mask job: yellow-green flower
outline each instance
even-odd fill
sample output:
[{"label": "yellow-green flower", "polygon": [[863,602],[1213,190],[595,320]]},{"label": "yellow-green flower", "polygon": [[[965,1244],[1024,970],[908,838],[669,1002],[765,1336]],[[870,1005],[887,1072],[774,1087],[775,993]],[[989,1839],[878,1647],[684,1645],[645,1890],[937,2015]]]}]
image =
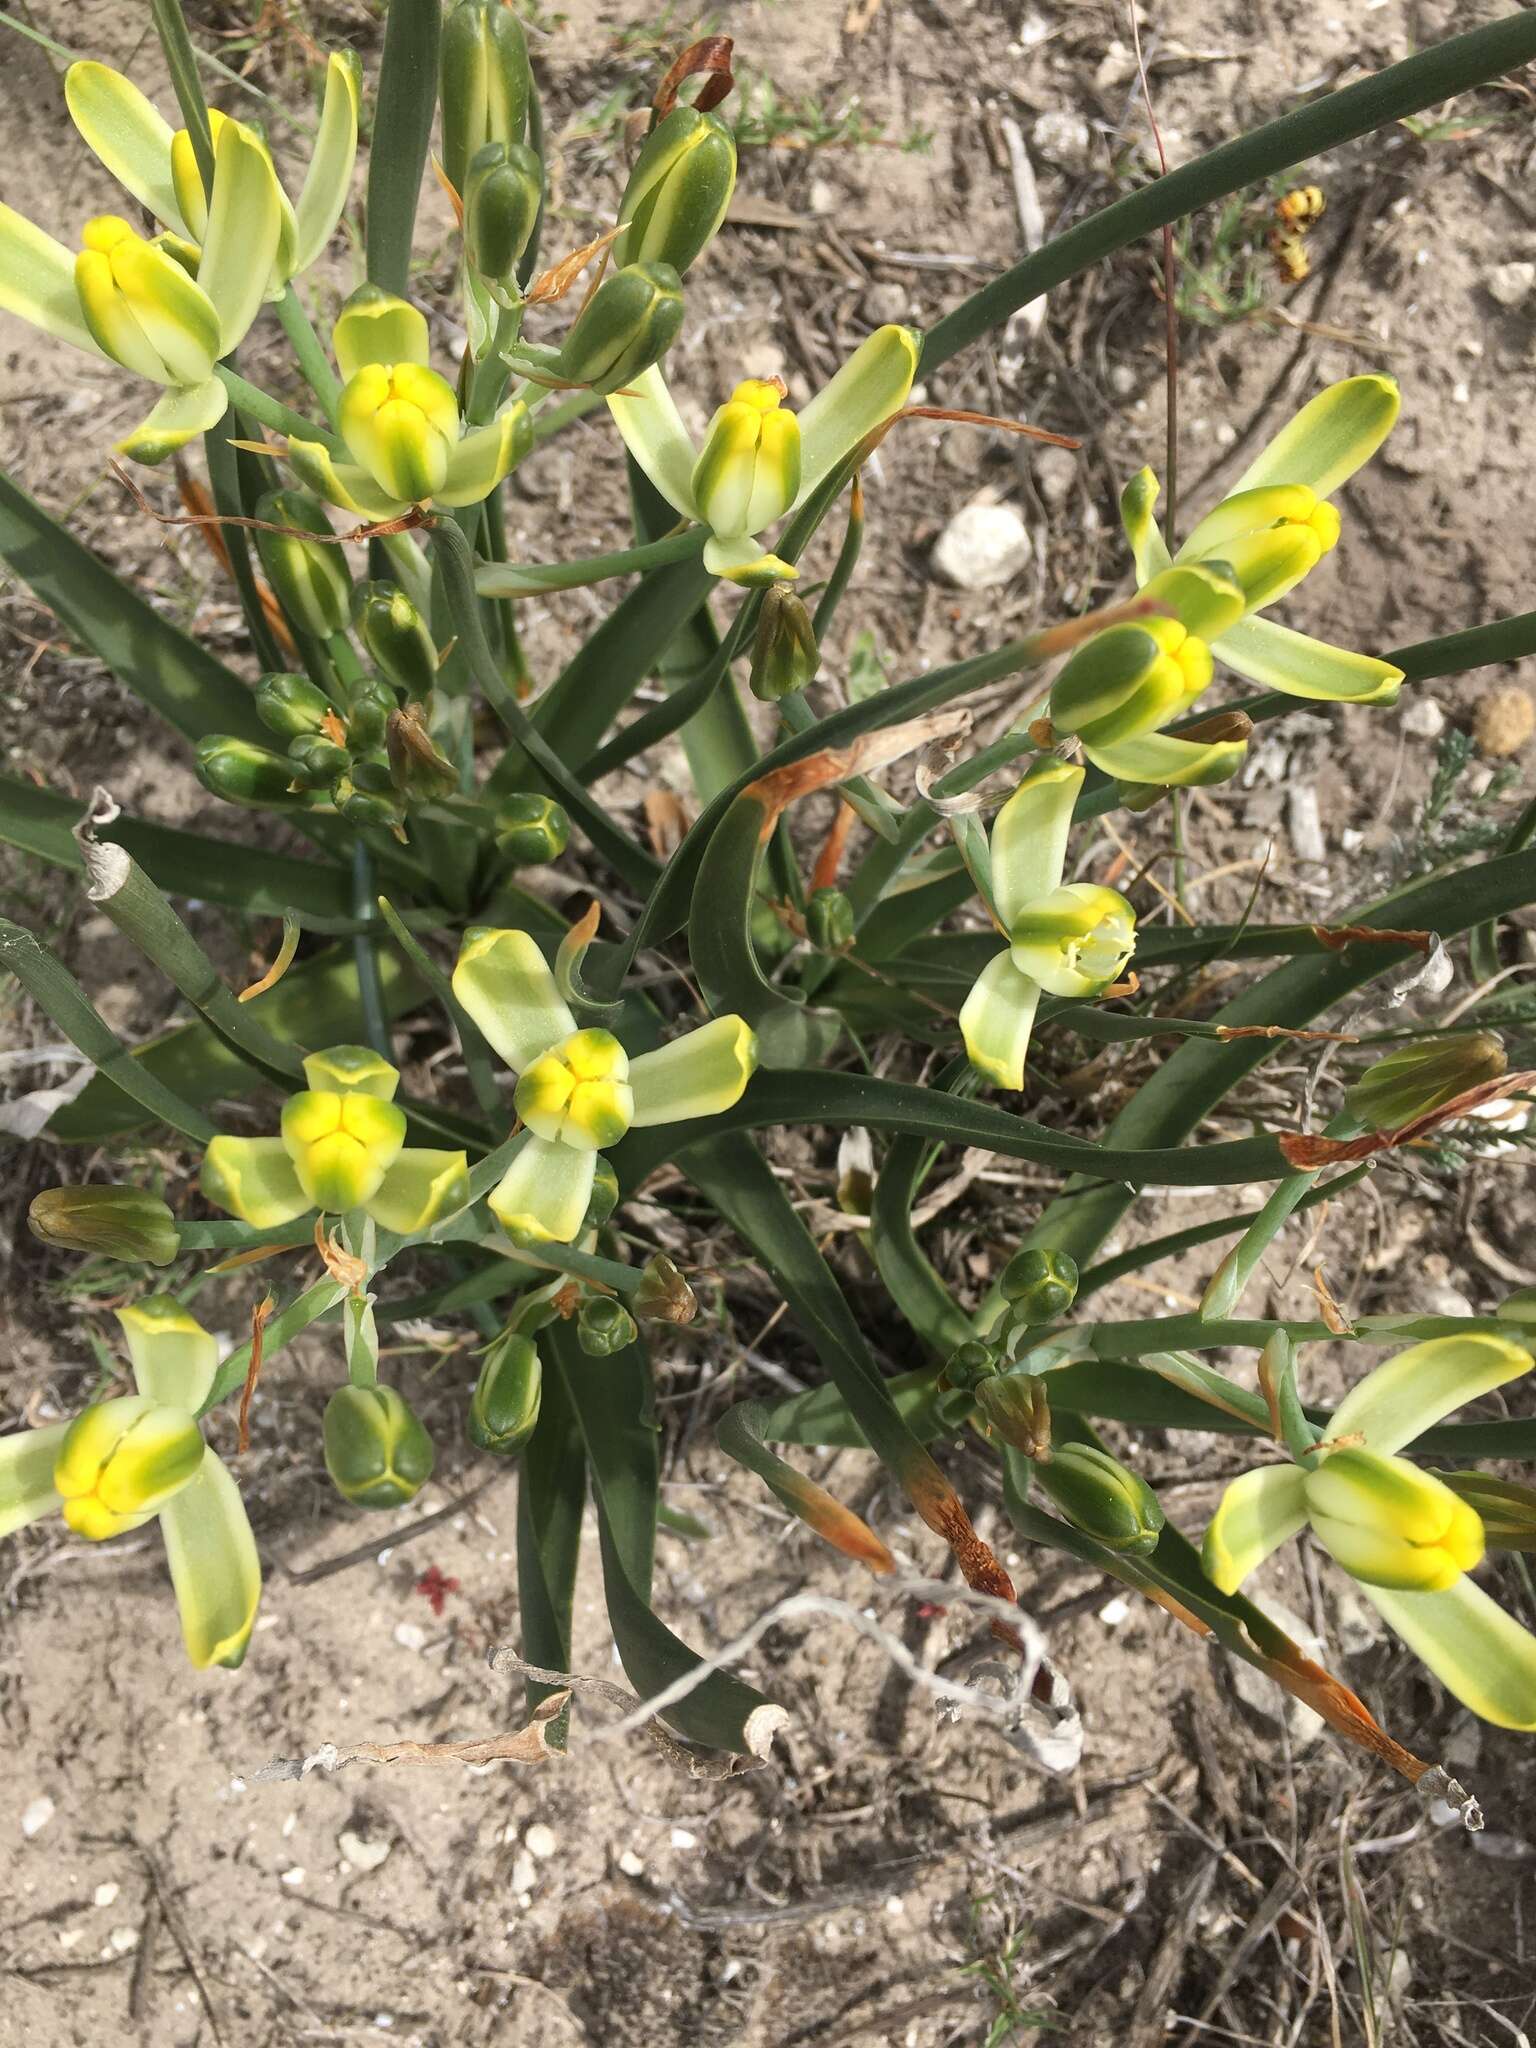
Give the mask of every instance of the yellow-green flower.
[{"label": "yellow-green flower", "polygon": [[1029,1042],[1041,992],[1076,998],[1096,994],[1120,976],[1135,946],[1135,915],[1128,901],[1114,890],[1094,885],[1062,884],[1072,810],[1084,780],[1084,770],[1052,758],[1038,762],[998,813],[989,836],[992,888],[996,912],[1010,943],[985,966],[960,1011],[959,1022],[968,1057],[977,1070],[1005,1088],[1022,1089]]},{"label": "yellow-green flower", "polygon": [[55,1510],[77,1534],[98,1541],[158,1519],[189,1656],[195,1667],[238,1666],[244,1658],[260,1600],[261,1574],[256,1548],[236,1483],[217,1453],[204,1442],[196,1417],[215,1383],[218,1344],[173,1297],[155,1295],[119,1312],[138,1392],[93,1405],[72,1421],[0,1438],[0,1537]]},{"label": "yellow-green flower", "polygon": [[291,1096],[284,1106],[278,1137],[251,1139],[220,1135],[207,1146],[201,1177],[202,1193],[215,1205],[259,1229],[282,1225],[314,1209],[339,1214],[360,1207],[382,1227],[406,1236],[426,1229],[468,1204],[467,1160],[464,1152],[404,1146],[406,1116],[393,1100],[399,1081],[398,1069],[366,1047],[338,1046],[303,1060],[308,1088]]},{"label": "yellow-green flower", "polygon": [[1474,1507],[1437,1477],[1397,1453],[1459,1406],[1530,1371],[1534,1359],[1525,1346],[1492,1334],[1429,1339],[1400,1353],[1358,1382],[1334,1413],[1310,1463],[1266,1466],[1246,1473],[1228,1487],[1205,1534],[1202,1559],[1207,1576],[1224,1592],[1234,1592],[1273,1551],[1308,1526],[1400,1637],[1456,1697],[1481,1717],[1505,1727],[1536,1730],[1536,1637],[1502,1611],[1468,1575],[1484,1555],[1484,1528]]},{"label": "yellow-green flower", "polygon": [[600,1150],[619,1142],[630,1129],[718,1114],[738,1101],[756,1066],[756,1036],[741,1016],[725,1015],[654,1050],[630,1058],[612,1033],[579,1029],[536,942],[522,930],[475,928],[466,933],[453,975],[453,992],[500,1058],[519,1076],[514,1105],[528,1132],[488,1205],[512,1237],[570,1243],[576,1240],[588,1211]]},{"label": "yellow-green flower", "polygon": [[607,397],[610,410],[629,451],[657,489],[684,516],[710,528],[703,559],[711,573],[750,584],[791,578],[797,572],[760,546],[757,532],[800,507],[841,462],[906,404],[918,360],[919,338],[911,329],[890,324],[876,331],[797,416],[781,408],[778,386],[758,379],[740,385],[713,418],[703,451],[694,448],[659,367],[653,366]]},{"label": "yellow-green flower", "polygon": [[426,318],[408,302],[366,285],[348,299],[333,328],[332,345],[344,384],[338,404],[338,426],[351,461],[339,458],[323,443],[290,436],[286,457],[303,482],[319,496],[367,520],[394,519],[421,502],[457,508],[482,501],[532,447],[532,423],[526,405],[516,400],[489,424],[464,433],[453,387],[430,367]]}]

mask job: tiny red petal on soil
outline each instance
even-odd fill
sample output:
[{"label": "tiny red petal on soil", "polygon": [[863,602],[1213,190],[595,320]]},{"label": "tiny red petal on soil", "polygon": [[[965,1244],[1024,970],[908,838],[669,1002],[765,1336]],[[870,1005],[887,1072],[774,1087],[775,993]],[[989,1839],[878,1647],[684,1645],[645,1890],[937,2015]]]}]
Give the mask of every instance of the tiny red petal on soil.
[{"label": "tiny red petal on soil", "polygon": [[414,1586],[415,1591],[427,1599],[435,1616],[442,1616],[447,1595],[459,1591],[459,1582],[457,1578],[445,1576],[437,1565],[431,1565]]}]

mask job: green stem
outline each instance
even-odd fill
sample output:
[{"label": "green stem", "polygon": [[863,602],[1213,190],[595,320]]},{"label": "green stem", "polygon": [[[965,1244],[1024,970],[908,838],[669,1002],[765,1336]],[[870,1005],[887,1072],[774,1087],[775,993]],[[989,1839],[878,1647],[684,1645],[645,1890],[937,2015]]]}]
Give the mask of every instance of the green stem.
[{"label": "green stem", "polygon": [[371,851],[360,836],[353,847],[353,908],[363,927],[354,938],[353,945],[365,1035],[369,1045],[385,1059],[393,1060],[392,1043],[384,1005],[375,947],[377,893]]},{"label": "green stem", "polygon": [[301,414],[278,401],[230,369],[226,363],[215,364],[215,374],[224,385],[232,401],[253,419],[277,433],[322,444],[335,456],[345,457],[346,452],[339,441],[326,429],[317,426]]},{"label": "green stem", "polygon": [[290,283],[276,304],[278,318],[289,340],[301,372],[323,407],[328,423],[335,429],[337,422],[337,406],[342,388],[295,287]]},{"label": "green stem", "polygon": [[843,543],[831,575],[818,603],[813,620],[813,630],[819,644],[829,629],[861,554],[865,528],[862,490],[856,481],[850,495],[849,513]]},{"label": "green stem", "polygon": [[[268,1361],[293,1338],[336,1307],[345,1293],[343,1284],[327,1278],[314,1285],[268,1322],[263,1333],[263,1358]],[[209,1394],[198,1414],[205,1415],[244,1383],[249,1368],[252,1346],[246,1343],[227,1356],[221,1363]]]},{"label": "green stem", "polygon": [[614,577],[639,573],[701,553],[706,536],[704,528],[694,526],[653,542],[601,556],[567,563],[541,564],[482,563],[475,572],[475,586],[481,598],[509,598],[587,586]]},{"label": "green stem", "polygon": [[1134,242],[1246,186],[1260,184],[1299,163],[1520,67],[1536,56],[1536,13],[1522,10],[1433,47],[1234,140],[1125,196],[1032,254],[966,300],[927,334],[918,373],[923,378],[964,348],[1004,324],[1015,311]]}]

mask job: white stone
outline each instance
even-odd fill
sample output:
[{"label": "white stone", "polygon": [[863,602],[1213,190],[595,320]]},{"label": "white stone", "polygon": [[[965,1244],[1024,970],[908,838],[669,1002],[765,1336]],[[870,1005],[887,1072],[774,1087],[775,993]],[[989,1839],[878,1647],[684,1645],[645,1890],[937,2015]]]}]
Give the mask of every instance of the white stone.
[{"label": "white stone", "polygon": [[116,1882],[108,1881],[96,1886],[93,1895],[93,1902],[96,1907],[103,1908],[111,1905],[119,1895],[120,1887]]},{"label": "white stone", "polygon": [[630,1878],[635,1878],[641,1875],[644,1869],[644,1864],[641,1858],[631,1850],[626,1849],[617,1857],[617,1866],[621,1873]]},{"label": "white stone", "polygon": [[812,181],[809,193],[810,210],[815,214],[824,216],[837,210],[839,198],[835,187],[825,179],[817,178]]},{"label": "white stone", "polygon": [[393,1631],[393,1639],[398,1646],[409,1651],[420,1652],[425,1648],[427,1637],[425,1629],[417,1623],[406,1621],[398,1622]]},{"label": "white stone", "polygon": [[138,1946],[139,1934],[137,1929],[127,1926],[112,1929],[108,1937],[109,1946],[112,1951],[119,1954],[129,1953]]},{"label": "white stone", "polygon": [[342,1854],[355,1870],[366,1873],[378,1868],[391,1853],[392,1843],[386,1838],[371,1839],[351,1830],[343,1830],[338,1837],[338,1846]]},{"label": "white stone", "polygon": [[57,1937],[60,1948],[67,1950],[71,1949],[77,1945],[83,1937],[83,1930],[77,1928],[60,1930]]},{"label": "white stone", "polygon": [[553,1829],[543,1822],[535,1822],[528,1827],[524,1835],[524,1843],[530,1854],[541,1860],[547,1860],[556,1854],[558,1847],[558,1839]]},{"label": "white stone", "polygon": [[1445,713],[1435,700],[1429,697],[1417,697],[1410,700],[1403,710],[1400,722],[1403,731],[1413,737],[1429,741],[1437,740],[1444,732],[1447,722]]},{"label": "white stone", "polygon": [[535,1859],[524,1850],[520,1850],[514,1857],[510,1874],[510,1888],[517,1894],[529,1894],[538,1881],[539,1872]]},{"label": "white stone", "polygon": [[697,1847],[697,1837],[688,1829],[675,1825],[670,1831],[670,1841],[672,1848],[679,1850],[689,1850]]},{"label": "white stone", "polygon": [[1031,125],[1029,139],[1035,151],[1048,160],[1069,169],[1081,169],[1087,165],[1091,153],[1092,137],[1088,121],[1082,115],[1066,110],[1052,110],[1039,115]]},{"label": "white stone", "polygon": [[1508,308],[1519,306],[1527,297],[1536,283],[1536,263],[1528,261],[1514,261],[1492,266],[1484,278],[1485,289],[1498,305]]},{"label": "white stone", "polygon": [[1098,1612],[1098,1618],[1106,1627],[1118,1627],[1127,1619],[1131,1611],[1129,1601],[1118,1595],[1111,1598]]},{"label": "white stone", "polygon": [[980,590],[1004,585],[1022,569],[1031,557],[1028,530],[1018,512],[1009,505],[971,502],[956,514],[935,543],[932,557],[935,568],[951,583],[965,590]]},{"label": "white stone", "polygon": [[304,1884],[306,1877],[306,1872],[304,1868],[299,1866],[292,1866],[280,1874],[280,1880],[284,1885],[296,1889]]},{"label": "white stone", "polygon": [[53,1819],[56,1809],[53,1801],[48,1795],[38,1795],[26,1806],[21,1819],[21,1827],[24,1837],[31,1839],[41,1832]]},{"label": "white stone", "polygon": [[1034,453],[1030,461],[1036,486],[1047,507],[1060,507],[1071,495],[1078,475],[1078,462],[1069,450],[1046,447]]}]

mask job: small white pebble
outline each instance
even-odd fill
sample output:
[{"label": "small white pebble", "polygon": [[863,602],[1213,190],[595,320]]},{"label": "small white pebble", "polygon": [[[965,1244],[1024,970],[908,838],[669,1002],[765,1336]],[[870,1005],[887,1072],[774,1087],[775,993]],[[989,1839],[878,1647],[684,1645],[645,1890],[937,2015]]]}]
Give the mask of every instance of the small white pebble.
[{"label": "small white pebble", "polygon": [[529,1826],[524,1835],[525,1846],[532,1855],[541,1860],[547,1860],[557,1852],[558,1839],[554,1831],[545,1823],[537,1822]]},{"label": "small white pebble", "polygon": [[904,1902],[900,1897],[892,1895],[885,1900],[885,1909],[888,1914],[894,1916],[902,1915],[905,1910]]},{"label": "small white pebble", "polygon": [[292,1888],[298,1888],[304,1884],[306,1876],[305,1868],[298,1866],[292,1866],[280,1874],[280,1882]]},{"label": "small white pebble", "polygon": [[1122,1596],[1113,1596],[1098,1612],[1098,1617],[1107,1627],[1119,1627],[1130,1615],[1130,1604]]},{"label": "small white pebble", "polygon": [[617,1857],[617,1864],[621,1873],[630,1878],[636,1878],[642,1874],[644,1867],[642,1859],[631,1850],[626,1849]]},{"label": "small white pebble", "polygon": [[523,1900],[528,1896],[538,1881],[538,1870],[534,1859],[524,1850],[519,1850],[513,1859],[509,1880],[511,1890]]},{"label": "small white pebble", "polygon": [[298,1822],[298,1816],[296,1811],[290,1811],[284,1819],[281,1825],[281,1834],[284,1839],[290,1838],[296,1829]]},{"label": "small white pebble", "polygon": [[24,1837],[31,1839],[41,1832],[53,1819],[56,1809],[53,1801],[48,1795],[39,1795],[26,1806],[21,1819],[21,1827]]},{"label": "small white pebble", "polygon": [[59,1930],[57,1937],[59,1945],[62,1949],[69,1950],[76,1946],[82,1938],[83,1930],[77,1928]]},{"label": "small white pebble", "polygon": [[394,1628],[393,1637],[396,1644],[404,1649],[415,1652],[421,1652],[426,1645],[427,1637],[425,1629],[417,1623],[402,1620]]},{"label": "small white pebble", "polygon": [[96,1887],[93,1896],[93,1904],[99,1908],[110,1906],[119,1895],[120,1887],[116,1882],[106,1881]]},{"label": "small white pebble", "polygon": [[688,1850],[697,1847],[697,1838],[691,1831],[681,1827],[672,1827],[670,1834],[670,1841],[672,1848],[680,1850]]},{"label": "small white pebble", "polygon": [[120,1954],[129,1953],[137,1947],[139,1942],[139,1934],[136,1928],[125,1926],[113,1929],[109,1934],[108,1940],[111,1951]]},{"label": "small white pebble", "polygon": [[363,1836],[352,1830],[343,1830],[338,1837],[338,1845],[344,1858],[355,1870],[366,1873],[379,1867],[391,1853],[392,1844],[388,1838],[376,1839]]}]

